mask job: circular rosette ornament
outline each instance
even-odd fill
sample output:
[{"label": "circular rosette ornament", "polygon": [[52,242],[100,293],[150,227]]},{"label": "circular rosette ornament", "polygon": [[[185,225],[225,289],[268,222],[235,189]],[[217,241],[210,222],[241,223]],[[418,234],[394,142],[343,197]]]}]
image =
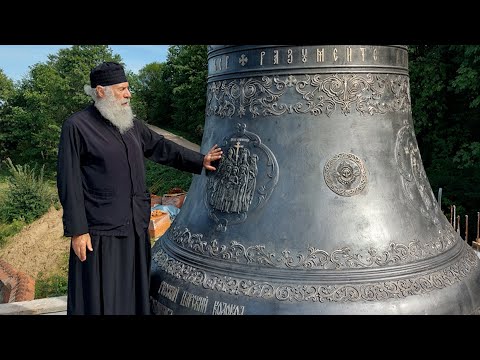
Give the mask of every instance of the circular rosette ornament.
[{"label": "circular rosette ornament", "polygon": [[339,195],[348,197],[359,194],[365,187],[367,183],[366,171],[362,162],[358,157],[352,154],[341,153],[336,155],[325,164],[324,169],[324,178],[327,185],[332,191]]}]

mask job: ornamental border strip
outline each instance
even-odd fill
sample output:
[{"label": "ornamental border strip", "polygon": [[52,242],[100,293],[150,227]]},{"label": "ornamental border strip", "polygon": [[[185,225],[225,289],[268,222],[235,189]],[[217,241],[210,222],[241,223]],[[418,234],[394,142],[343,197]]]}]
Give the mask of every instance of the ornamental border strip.
[{"label": "ornamental border strip", "polygon": [[[363,115],[385,114],[389,112],[411,112],[409,81],[407,76],[387,74],[386,75],[372,74],[361,75],[357,74],[313,75],[304,75],[289,75],[284,78],[277,76],[264,76],[260,78],[245,78],[210,82],[207,86],[207,97],[206,116],[232,117],[237,116],[241,118],[249,112],[251,117],[290,114],[309,114],[315,116],[322,114],[329,116],[338,108],[345,116],[353,110]],[[283,96],[292,100],[283,102]]]},{"label": "ornamental border strip", "polygon": [[161,248],[153,257],[154,262],[166,273],[185,282],[211,290],[232,295],[240,295],[268,300],[275,299],[279,301],[300,302],[336,302],[379,301],[395,298],[404,298],[408,296],[425,294],[437,289],[441,289],[459,282],[478,266],[479,261],[475,253],[464,245],[463,253],[455,263],[430,273],[400,280],[384,281],[362,284],[328,285],[313,285],[309,284],[293,285],[277,285],[267,282],[236,278],[209,273],[186,264],[171,257]]},{"label": "ornamental border strip", "polygon": [[380,267],[403,264],[432,257],[445,252],[455,244],[458,239],[452,231],[439,231],[438,239],[422,244],[419,240],[411,241],[408,245],[397,243],[391,243],[383,250],[371,248],[355,251],[347,246],[329,252],[312,246],[308,247],[306,254],[300,252],[293,256],[290,250],[284,249],[279,256],[274,252],[266,250],[266,245],[258,245],[246,246],[237,241],[231,241],[229,245],[219,245],[218,240],[214,239],[209,242],[203,240],[204,235],[200,233],[193,233],[187,228],[174,227],[169,235],[170,239],[184,249],[209,257],[240,264],[251,264],[260,265],[272,268],[307,269],[332,269],[336,270]]}]

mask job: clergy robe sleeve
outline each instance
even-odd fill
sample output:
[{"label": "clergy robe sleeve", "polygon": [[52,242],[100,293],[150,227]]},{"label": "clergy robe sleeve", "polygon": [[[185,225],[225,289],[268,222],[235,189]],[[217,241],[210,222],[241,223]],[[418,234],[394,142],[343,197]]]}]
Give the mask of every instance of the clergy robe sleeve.
[{"label": "clergy robe sleeve", "polygon": [[71,236],[84,234],[89,232],[85,210],[81,171],[81,164],[80,166],[82,144],[80,135],[76,126],[67,120],[62,128],[59,145],[57,169],[57,187],[59,196],[63,209],[63,214],[64,236],[71,237]]},{"label": "clergy robe sleeve", "polygon": [[182,146],[149,129],[142,121],[138,121],[143,145],[144,156],[151,160],[161,164],[170,166],[183,171],[199,174],[202,172],[204,155],[200,153]]}]

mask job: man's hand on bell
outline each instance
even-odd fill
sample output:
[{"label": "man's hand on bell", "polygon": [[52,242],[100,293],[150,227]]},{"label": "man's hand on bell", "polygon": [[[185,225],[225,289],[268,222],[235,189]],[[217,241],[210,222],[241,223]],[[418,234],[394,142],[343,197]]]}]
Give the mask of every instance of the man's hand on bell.
[{"label": "man's hand on bell", "polygon": [[215,167],[210,164],[215,161],[220,159],[222,156],[223,152],[219,146],[216,143],[207,153],[204,158],[203,162],[203,166],[208,170],[215,171],[216,169]]}]

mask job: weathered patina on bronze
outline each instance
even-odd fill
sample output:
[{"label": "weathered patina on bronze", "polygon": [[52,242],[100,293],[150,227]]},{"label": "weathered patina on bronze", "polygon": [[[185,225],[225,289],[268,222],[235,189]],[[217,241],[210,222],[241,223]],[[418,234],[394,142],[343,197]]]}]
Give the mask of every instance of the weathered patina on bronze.
[{"label": "weathered patina on bronze", "polygon": [[206,118],[202,149],[204,153],[216,142],[225,152],[217,171],[195,177],[182,210],[168,231],[154,246],[152,265],[152,311],[157,314],[470,314],[480,307],[480,270],[478,258],[469,246],[455,233],[439,207],[426,176],[413,128],[409,87],[407,50],[405,46],[345,45],[246,45],[244,46],[209,46]]}]

